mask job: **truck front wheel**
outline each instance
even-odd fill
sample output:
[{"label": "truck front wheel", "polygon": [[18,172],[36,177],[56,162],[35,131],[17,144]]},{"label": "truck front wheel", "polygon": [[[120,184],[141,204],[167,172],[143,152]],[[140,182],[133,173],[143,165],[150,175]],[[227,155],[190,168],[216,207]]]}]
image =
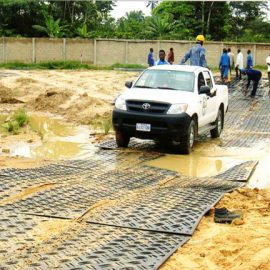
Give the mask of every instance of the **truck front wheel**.
[{"label": "truck front wheel", "polygon": [[127,135],[120,131],[116,131],[115,133],[116,143],[118,147],[127,147],[129,143],[130,139],[130,136]]},{"label": "truck front wheel", "polygon": [[188,130],[187,135],[181,139],[180,146],[180,150],[181,154],[190,154],[190,153],[192,150],[194,143],[196,135],[196,125],[194,121],[195,120],[191,120]]},{"label": "truck front wheel", "polygon": [[222,133],[224,119],[223,114],[222,108],[219,108],[218,114],[216,119],[214,123],[215,127],[215,128],[210,131],[211,135],[211,138],[216,138],[220,137],[221,131]]}]

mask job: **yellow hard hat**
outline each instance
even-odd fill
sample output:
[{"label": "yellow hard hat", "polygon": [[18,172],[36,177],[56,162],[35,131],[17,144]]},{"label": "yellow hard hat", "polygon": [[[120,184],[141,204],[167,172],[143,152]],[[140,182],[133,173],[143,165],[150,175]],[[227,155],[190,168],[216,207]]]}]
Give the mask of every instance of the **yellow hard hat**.
[{"label": "yellow hard hat", "polygon": [[205,37],[203,35],[199,35],[196,37],[196,41],[200,41],[205,42]]}]

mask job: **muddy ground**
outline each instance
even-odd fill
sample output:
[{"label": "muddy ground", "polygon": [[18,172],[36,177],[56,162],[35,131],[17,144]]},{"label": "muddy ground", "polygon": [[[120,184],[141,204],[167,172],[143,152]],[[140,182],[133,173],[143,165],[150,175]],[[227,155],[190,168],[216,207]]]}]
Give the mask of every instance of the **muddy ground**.
[{"label": "muddy ground", "polygon": [[[0,144],[0,168],[8,167],[25,168],[34,167],[49,163],[52,159],[82,157],[87,157],[87,152],[92,146],[92,142],[113,136],[112,133],[106,136],[102,134],[102,127],[97,131],[94,120],[110,115],[112,107],[111,102],[123,89],[124,82],[135,78],[137,73],[110,71],[14,71],[0,70],[0,114],[3,119],[16,109],[22,107],[32,116],[32,126],[24,127],[17,136],[1,131]],[[217,224],[213,222],[213,211],[203,217],[192,239],[171,256],[161,268],[162,270],[183,269],[263,269],[270,269],[270,189],[269,181],[265,181],[268,176],[269,152],[267,146],[255,149],[233,149],[226,151],[219,149],[218,144],[210,142],[198,144],[193,154],[187,158],[180,157],[182,171],[193,176],[207,176],[226,169],[239,160],[248,160],[252,157],[262,161],[253,174],[250,187],[237,190],[230,194],[226,194],[218,204],[219,207],[226,207],[231,210],[240,210],[243,214],[243,221],[233,224]],[[154,165],[176,170],[172,164],[179,163],[179,159],[173,155],[169,155]],[[42,122],[41,126],[35,125],[35,121]],[[96,134],[89,138],[89,133]]]}]

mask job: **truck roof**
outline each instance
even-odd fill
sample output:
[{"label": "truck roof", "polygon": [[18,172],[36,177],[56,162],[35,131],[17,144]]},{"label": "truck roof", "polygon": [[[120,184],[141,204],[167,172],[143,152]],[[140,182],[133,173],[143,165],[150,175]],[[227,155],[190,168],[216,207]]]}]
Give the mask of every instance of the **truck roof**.
[{"label": "truck roof", "polygon": [[196,72],[196,73],[198,72],[207,70],[208,72],[208,69],[203,67],[198,66],[184,65],[179,65],[175,64],[177,65],[164,65],[154,66],[147,69],[162,70],[174,70],[179,71]]}]

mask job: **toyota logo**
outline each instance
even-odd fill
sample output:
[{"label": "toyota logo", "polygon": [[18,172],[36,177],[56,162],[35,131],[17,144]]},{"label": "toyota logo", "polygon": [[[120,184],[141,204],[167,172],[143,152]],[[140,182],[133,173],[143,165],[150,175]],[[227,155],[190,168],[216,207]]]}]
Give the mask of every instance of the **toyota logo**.
[{"label": "toyota logo", "polygon": [[142,103],[142,108],[145,110],[149,110],[151,106],[149,103],[144,103],[143,105]]}]

